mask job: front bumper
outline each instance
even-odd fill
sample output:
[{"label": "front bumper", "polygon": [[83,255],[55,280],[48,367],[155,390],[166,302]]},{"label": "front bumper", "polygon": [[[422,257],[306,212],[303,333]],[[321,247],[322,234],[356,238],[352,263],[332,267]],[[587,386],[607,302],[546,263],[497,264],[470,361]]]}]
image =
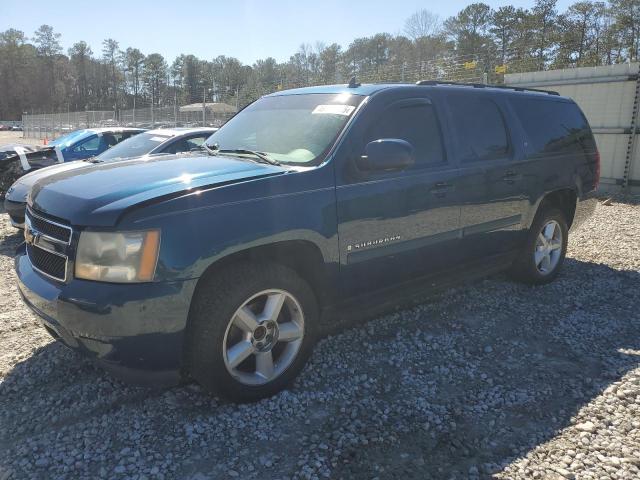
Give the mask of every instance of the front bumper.
[{"label": "front bumper", "polygon": [[112,284],[73,279],[68,284],[59,284],[46,279],[34,270],[26,254],[19,254],[15,261],[19,289],[25,302],[40,318],[42,323],[52,336],[71,348],[92,358],[124,380],[140,384],[153,385],[168,385],[178,383],[180,379],[184,334],[190,304],[197,280],[135,284]]},{"label": "front bumper", "polygon": [[25,214],[26,207],[26,203],[13,201],[5,197],[4,204],[4,209],[8,214],[10,218],[12,225],[17,228],[24,228]]}]

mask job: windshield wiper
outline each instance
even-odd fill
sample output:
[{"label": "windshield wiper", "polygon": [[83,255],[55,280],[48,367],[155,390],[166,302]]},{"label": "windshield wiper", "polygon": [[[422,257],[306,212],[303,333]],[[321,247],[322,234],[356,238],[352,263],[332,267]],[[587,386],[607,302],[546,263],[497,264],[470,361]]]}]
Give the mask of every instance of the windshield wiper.
[{"label": "windshield wiper", "polygon": [[258,152],[253,150],[245,149],[217,149],[216,152],[221,153],[225,153],[247,155],[251,155],[259,159],[260,163],[264,163],[272,165],[280,166],[282,164],[274,159],[268,157],[268,155],[262,152]]}]

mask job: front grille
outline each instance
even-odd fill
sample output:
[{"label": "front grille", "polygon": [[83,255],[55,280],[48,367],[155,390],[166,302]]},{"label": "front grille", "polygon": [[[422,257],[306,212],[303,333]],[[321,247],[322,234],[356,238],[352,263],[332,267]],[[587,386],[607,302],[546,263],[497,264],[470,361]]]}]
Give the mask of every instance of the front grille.
[{"label": "front grille", "polygon": [[34,245],[27,244],[27,254],[34,268],[42,273],[60,281],[65,281],[66,277],[66,269],[67,261],[65,257],[40,248]]},{"label": "front grille", "polygon": [[45,235],[69,244],[71,237],[71,228],[44,218],[34,213],[30,210],[27,210],[27,214],[29,218],[30,222],[34,229]]}]

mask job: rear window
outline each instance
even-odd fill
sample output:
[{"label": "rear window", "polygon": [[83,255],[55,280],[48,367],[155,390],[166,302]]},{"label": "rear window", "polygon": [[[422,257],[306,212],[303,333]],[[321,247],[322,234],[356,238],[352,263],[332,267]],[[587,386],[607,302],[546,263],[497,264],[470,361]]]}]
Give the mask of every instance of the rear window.
[{"label": "rear window", "polygon": [[591,152],[595,151],[595,142],[586,119],[576,104],[568,102],[530,98],[513,98],[511,101],[528,139],[528,151],[533,154],[567,154]]},{"label": "rear window", "polygon": [[450,96],[447,101],[452,117],[454,126],[458,134],[458,148],[459,146],[462,161],[486,161],[498,159],[508,156],[510,150],[508,137],[503,117],[497,105],[491,100],[468,95]]}]

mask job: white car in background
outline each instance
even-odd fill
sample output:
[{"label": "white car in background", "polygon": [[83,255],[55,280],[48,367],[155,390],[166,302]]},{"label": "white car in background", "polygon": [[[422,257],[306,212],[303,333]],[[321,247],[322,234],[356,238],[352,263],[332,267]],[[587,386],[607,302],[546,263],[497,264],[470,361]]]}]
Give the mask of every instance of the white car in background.
[{"label": "white car in background", "polygon": [[5,211],[9,214],[12,224],[17,228],[23,228],[27,196],[33,185],[39,180],[53,174],[79,168],[86,168],[95,163],[117,161],[130,158],[181,153],[199,149],[207,138],[215,132],[218,128],[201,127],[203,128],[181,128],[152,130],[141,133],[121,142],[99,155],[88,159],[58,164],[36,170],[21,177],[7,190],[4,203]]}]

